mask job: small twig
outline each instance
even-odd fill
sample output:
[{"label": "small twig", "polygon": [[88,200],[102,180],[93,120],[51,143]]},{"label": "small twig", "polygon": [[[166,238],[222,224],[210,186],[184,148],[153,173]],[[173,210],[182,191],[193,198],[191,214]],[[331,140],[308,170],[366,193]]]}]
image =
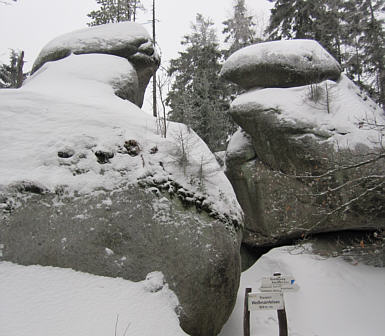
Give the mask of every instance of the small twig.
[{"label": "small twig", "polygon": [[307,231],[311,231],[312,230],[326,221],[329,217],[342,210],[345,209],[351,205],[364,197],[371,192],[385,185],[385,181],[382,181],[381,183],[371,188],[367,189],[362,193],[356,197],[343,204],[332,211],[325,214],[324,217],[311,227],[307,229]]},{"label": "small twig", "polygon": [[117,314],[117,316],[115,326],[115,336],[117,336],[117,329],[119,318],[119,314]]},{"label": "small twig", "polygon": [[334,169],[332,169],[320,175],[293,175],[284,173],[280,171],[276,171],[276,173],[289,177],[300,179],[319,179],[330,176],[338,172],[352,169],[359,168],[366,165],[373,163],[381,159],[385,158],[385,153],[382,153],[377,156],[376,157],[359,163],[346,166],[340,166]]}]

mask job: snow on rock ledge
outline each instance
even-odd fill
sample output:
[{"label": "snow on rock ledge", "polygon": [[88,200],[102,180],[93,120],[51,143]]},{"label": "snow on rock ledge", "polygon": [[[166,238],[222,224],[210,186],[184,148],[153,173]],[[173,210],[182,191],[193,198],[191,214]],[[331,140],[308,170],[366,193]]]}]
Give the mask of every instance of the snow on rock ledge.
[{"label": "snow on rock ledge", "polygon": [[119,23],[107,24],[79,30],[65,34],[49,42],[41,51],[33,65],[32,73],[38,71],[45,63],[59,60],[67,57],[73,54],[77,55],[88,54],[105,54],[118,56],[127,59],[134,67],[137,72],[139,89],[135,97],[122,91],[118,94],[121,98],[130,100],[141,107],[143,102],[144,91],[154,71],[159,65],[160,61],[159,57],[152,44],[151,38],[147,32],[141,25],[130,22],[123,22]]},{"label": "snow on rock ledge", "polygon": [[379,140],[379,131],[371,126],[377,123],[383,124],[385,122],[382,110],[370,99],[364,96],[355,84],[343,74],[339,81],[335,82],[330,80],[319,83],[316,88],[320,97],[316,102],[312,97],[310,86],[304,86],[293,88],[271,88],[251,90],[237,97],[232,103],[231,112],[237,123],[246,131],[251,129],[249,114],[255,114],[255,120],[261,119],[263,114],[269,115],[276,121],[270,126],[281,130],[282,133],[290,133],[299,139],[306,134],[310,135],[320,143],[331,144],[336,150],[349,148],[353,150],[361,146],[369,148],[383,146]]},{"label": "snow on rock ledge", "polygon": [[[0,162],[0,185],[6,186],[22,181],[31,181],[36,184],[43,184],[47,190],[53,191],[64,185],[68,193],[90,194],[99,189],[112,190],[126,183],[134,184],[141,180],[156,176],[159,181],[170,178],[185,189],[201,195],[205,188],[205,198],[211,209],[242,222],[242,214],[230,184],[219,167],[214,156],[205,144],[194,132],[190,132],[183,124],[170,123],[167,139],[158,135],[155,118],[141,111],[137,106],[114,95],[114,84],[117,80],[130,82],[136,73],[130,64],[118,56],[92,54],[90,55],[73,55],[59,61],[47,63],[25,83],[21,90],[1,90],[0,95],[0,113],[2,120],[0,127],[0,139],[3,145],[0,150],[0,154],[7,159]],[[191,146],[188,165],[183,173],[178,163],[178,155],[180,143],[176,140],[182,135]],[[133,156],[129,154],[127,142],[134,140],[139,145],[139,152]],[[199,184],[197,175],[203,157],[205,162],[202,180],[205,186]]]},{"label": "snow on rock ledge", "polygon": [[237,51],[228,58],[221,71],[221,75],[226,79],[239,85],[245,89],[249,89],[255,87],[291,87],[309,84],[327,79],[336,80],[340,77],[341,69],[336,60],[322,48],[318,42],[311,40],[287,40],[285,41],[274,41],[252,45]]},{"label": "snow on rock ledge", "polygon": [[[217,335],[233,309],[240,273],[240,227],[243,223],[242,213],[232,188],[213,155],[201,139],[183,124],[169,123],[166,139],[158,133],[156,119],[127,100],[122,100],[114,94],[116,82],[135,82],[135,75],[141,76],[135,63],[115,55],[93,53],[89,54],[72,54],[62,59],[44,64],[21,89],[0,90],[0,157],[0,242],[5,245],[4,260],[25,265],[42,265],[68,268],[93,274],[138,281],[154,270],[161,271],[170,287],[177,295],[182,308],[180,315],[181,326],[189,335]],[[162,292],[160,277],[153,274],[147,280],[148,289],[156,295]],[[187,146],[187,165],[180,165],[183,144]]]}]

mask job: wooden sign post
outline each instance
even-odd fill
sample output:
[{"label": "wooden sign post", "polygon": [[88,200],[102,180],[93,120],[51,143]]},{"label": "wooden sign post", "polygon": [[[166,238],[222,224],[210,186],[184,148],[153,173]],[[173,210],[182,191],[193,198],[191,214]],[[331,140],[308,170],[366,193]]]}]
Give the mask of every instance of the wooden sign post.
[{"label": "wooden sign post", "polygon": [[288,336],[288,329],[286,311],[284,307],[283,309],[277,310],[279,327],[279,336]]},{"label": "wooden sign post", "polygon": [[244,336],[250,336],[250,310],[276,310],[277,312],[279,328],[279,336],[288,336],[288,326],[283,294],[283,290],[293,290],[299,286],[294,285],[295,280],[291,277],[283,276],[279,273],[275,273],[272,277],[262,279],[261,292],[257,292],[253,293],[251,288],[246,288],[245,292],[244,309],[244,319],[243,323],[244,329]]},{"label": "wooden sign post", "polygon": [[243,322],[244,336],[250,336],[250,312],[248,306],[248,296],[250,292],[251,294],[252,289],[250,288],[246,288],[245,291],[244,310],[244,320]]}]

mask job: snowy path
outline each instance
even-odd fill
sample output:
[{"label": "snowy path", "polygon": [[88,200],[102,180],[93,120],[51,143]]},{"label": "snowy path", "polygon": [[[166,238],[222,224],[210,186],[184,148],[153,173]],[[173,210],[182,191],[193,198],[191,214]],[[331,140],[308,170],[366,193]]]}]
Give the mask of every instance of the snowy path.
[{"label": "snowy path", "polygon": [[[273,250],[263,257],[254,265],[242,275],[236,306],[230,319],[221,332],[220,336],[244,335],[242,330],[244,292],[246,287],[250,287],[257,292],[260,285],[260,279],[265,276],[269,276],[278,271],[287,275],[293,275],[300,288],[297,292],[284,293],[290,336],[383,336],[385,332],[385,269],[371,267],[363,265],[352,265],[338,258],[324,260],[317,256],[293,252],[289,253],[287,247]],[[277,315],[275,311],[252,311],[251,316],[251,335],[272,336],[278,336],[278,328]]]}]

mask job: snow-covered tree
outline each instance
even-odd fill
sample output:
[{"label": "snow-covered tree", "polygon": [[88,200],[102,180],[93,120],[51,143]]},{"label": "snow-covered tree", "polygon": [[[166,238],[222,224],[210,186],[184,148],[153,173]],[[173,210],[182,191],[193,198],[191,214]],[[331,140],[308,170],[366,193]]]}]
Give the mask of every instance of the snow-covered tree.
[{"label": "snow-covered tree", "polygon": [[95,0],[99,6],[98,10],[91,11],[88,15],[92,20],[88,25],[93,26],[109,23],[119,22],[126,21],[135,21],[136,19],[137,10],[143,8],[140,0]]},{"label": "snow-covered tree", "polygon": [[192,26],[192,32],[185,36],[181,44],[185,47],[185,51],[179,52],[179,58],[171,60],[168,72],[173,76],[173,82],[167,98],[167,103],[170,108],[169,119],[174,121],[183,122],[194,130],[207,144],[213,151],[222,148],[232,128],[232,124],[227,113],[229,106],[227,91],[228,86],[219,77],[222,55],[218,43],[216,34],[211,21],[205,18],[201,14],[197,14],[196,21]]},{"label": "snow-covered tree", "polygon": [[23,69],[24,61],[24,51],[18,52],[11,49],[10,60],[9,64],[0,65],[0,88],[17,88],[21,87],[24,79]]},{"label": "snow-covered tree", "polygon": [[306,38],[318,40],[341,64],[350,78],[354,80],[367,90],[378,103],[384,106],[385,100],[385,36],[383,15],[385,10],[385,0],[327,0],[323,1],[313,0],[276,0],[274,6],[271,11],[270,24],[267,30],[270,35],[269,39],[293,39]]},{"label": "snow-covered tree", "polygon": [[343,0],[327,0],[323,1],[313,0],[277,0],[271,11],[270,23],[266,31],[270,34],[269,38],[273,40],[284,39],[314,39],[321,43],[337,60],[341,62],[341,26],[342,22],[340,17]]},{"label": "snow-covered tree", "polygon": [[253,16],[248,14],[248,11],[244,0],[235,0],[233,8],[233,13],[232,17],[223,22],[224,25],[223,34],[225,34],[225,42],[230,44],[229,48],[226,51],[227,55],[231,54],[236,51],[242,48],[252,44],[256,42],[256,34],[254,29],[255,25],[253,20]]},{"label": "snow-covered tree", "polygon": [[373,87],[376,100],[384,107],[385,101],[385,39],[384,20],[379,17],[379,13],[383,14],[385,10],[385,0],[362,0],[357,3],[359,13],[363,14],[364,20],[362,34],[359,39],[359,42],[362,48],[363,60],[365,65],[364,69],[372,78],[371,86]]}]

